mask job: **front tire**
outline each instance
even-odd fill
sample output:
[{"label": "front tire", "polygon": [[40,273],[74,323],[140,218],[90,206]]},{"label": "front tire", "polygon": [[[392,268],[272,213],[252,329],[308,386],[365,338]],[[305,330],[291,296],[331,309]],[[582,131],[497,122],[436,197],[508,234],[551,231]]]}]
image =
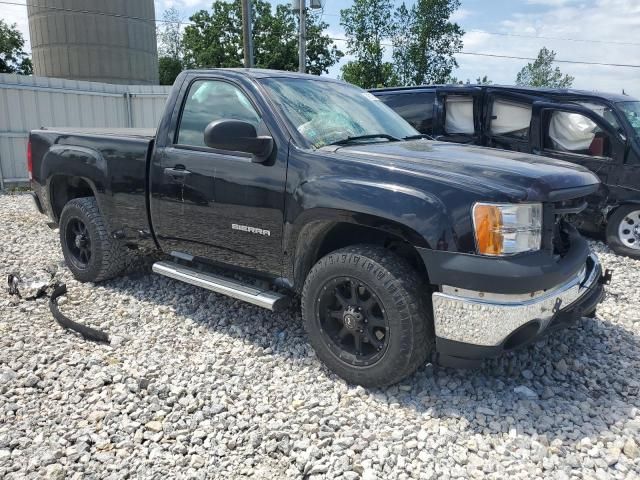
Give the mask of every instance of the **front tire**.
[{"label": "front tire", "polygon": [[94,197],[72,199],[66,204],[60,216],[59,229],[61,246],[66,263],[75,278],[82,282],[99,282],[117,276],[125,268],[127,256],[127,249],[109,235],[105,224]]},{"label": "front tire", "polygon": [[382,387],[398,382],[412,373],[427,360],[434,343],[431,313],[427,305],[428,300],[425,282],[405,261],[388,250],[376,246],[360,245],[340,249],[325,256],[312,268],[305,282],[302,295],[302,314],[310,342],[319,358],[335,373],[350,383],[370,387]]},{"label": "front tire", "polygon": [[606,231],[607,243],[615,253],[636,259],[640,259],[640,205],[624,205],[617,208],[609,218]]}]

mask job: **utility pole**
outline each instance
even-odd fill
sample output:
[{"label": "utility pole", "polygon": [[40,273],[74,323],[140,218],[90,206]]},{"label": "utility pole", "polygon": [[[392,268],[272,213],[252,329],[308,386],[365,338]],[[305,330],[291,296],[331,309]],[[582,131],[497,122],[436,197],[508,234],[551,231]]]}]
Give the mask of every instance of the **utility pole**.
[{"label": "utility pole", "polygon": [[305,11],[306,5],[306,0],[299,0],[299,72],[304,73],[306,72],[306,15]]},{"label": "utility pole", "polygon": [[244,64],[244,68],[253,68],[253,52],[252,29],[251,9],[249,4],[249,0],[242,0],[241,4],[242,8],[243,36]]}]

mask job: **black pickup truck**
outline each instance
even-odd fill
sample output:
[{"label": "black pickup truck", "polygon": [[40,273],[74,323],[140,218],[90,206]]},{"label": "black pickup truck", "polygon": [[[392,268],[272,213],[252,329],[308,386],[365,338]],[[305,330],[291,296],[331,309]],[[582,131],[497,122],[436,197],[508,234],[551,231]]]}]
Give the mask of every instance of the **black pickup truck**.
[{"label": "black pickup truck", "polygon": [[536,88],[487,85],[437,85],[378,89],[370,91],[392,108],[419,131],[439,140],[484,146],[542,155],[563,160],[589,168],[598,175],[602,183],[600,190],[589,198],[588,206],[575,222],[581,230],[606,237],[607,244],[617,253],[640,259],[640,101],[626,95],[568,89]]},{"label": "black pickup truck", "polygon": [[372,387],[397,382],[428,361],[464,367],[526,344],[584,315],[592,315],[603,293],[601,266],[569,221],[585,204],[584,199],[598,189],[598,178],[587,170],[543,157],[426,140],[403,119],[368,92],[340,81],[301,74],[263,70],[216,69],[184,72],[177,78],[157,132],[42,129],[30,133],[28,157],[36,206],[58,226],[64,258],[77,280],[97,282],[120,274],[130,251],[162,250],[168,259],[153,264],[154,272],[273,310],[285,308],[290,298],[300,296],[304,324],[317,355],[330,369],[350,382]]}]

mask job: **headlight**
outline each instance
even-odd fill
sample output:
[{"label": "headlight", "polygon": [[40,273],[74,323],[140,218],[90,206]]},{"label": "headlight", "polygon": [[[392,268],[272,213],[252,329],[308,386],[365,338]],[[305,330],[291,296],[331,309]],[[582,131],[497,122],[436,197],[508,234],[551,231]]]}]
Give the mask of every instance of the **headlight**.
[{"label": "headlight", "polygon": [[541,245],[542,225],[542,204],[500,204],[476,203],[473,207],[473,216],[475,236],[477,249],[479,254],[497,256],[539,250]]}]

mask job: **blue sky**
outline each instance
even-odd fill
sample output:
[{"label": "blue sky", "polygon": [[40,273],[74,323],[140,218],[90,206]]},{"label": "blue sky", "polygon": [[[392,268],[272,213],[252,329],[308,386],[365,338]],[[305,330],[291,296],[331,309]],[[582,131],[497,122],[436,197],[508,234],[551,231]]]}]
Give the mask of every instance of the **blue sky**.
[{"label": "blue sky", "polygon": [[[465,30],[464,51],[535,58],[540,48],[545,46],[558,52],[556,59],[640,65],[640,0],[522,0],[518,1],[462,0],[462,5],[453,17]],[[624,89],[628,93],[640,98],[640,68],[559,64],[562,71],[575,77],[574,86],[581,89],[620,92]],[[503,59],[464,55],[457,55],[459,67],[453,74],[464,81],[486,75],[496,83],[509,84],[514,83],[517,72],[526,64],[527,60]],[[186,20],[196,10],[210,8],[212,0],[156,0],[156,18],[161,18],[164,10],[173,6],[179,9]],[[340,9],[350,6],[351,0],[326,0],[323,19],[330,25],[329,33],[332,37],[343,38],[344,34],[339,22]],[[3,19],[18,23],[19,28],[28,36],[25,7],[4,6]],[[556,37],[597,41],[583,42],[531,37]],[[341,64],[330,70],[330,76],[338,76]],[[344,50],[346,45],[337,41],[339,47]],[[639,45],[624,45],[631,42]]]}]

